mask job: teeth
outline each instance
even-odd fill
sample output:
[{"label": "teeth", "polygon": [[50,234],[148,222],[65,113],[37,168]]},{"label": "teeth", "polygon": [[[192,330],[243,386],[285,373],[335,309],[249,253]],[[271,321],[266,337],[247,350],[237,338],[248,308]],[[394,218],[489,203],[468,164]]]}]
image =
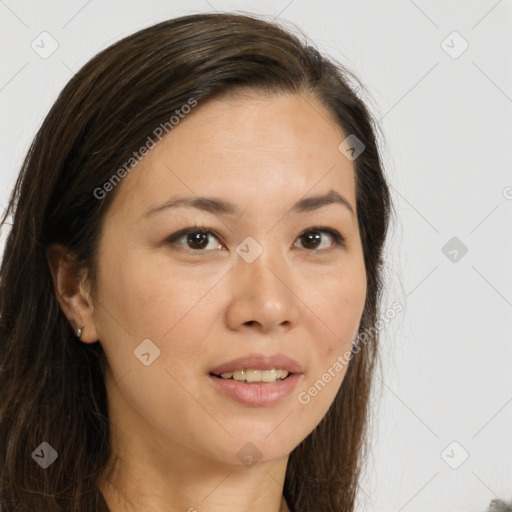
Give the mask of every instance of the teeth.
[{"label": "teeth", "polygon": [[224,379],[233,379],[238,381],[255,382],[274,382],[278,380],[282,380],[288,376],[289,372],[285,370],[279,369],[258,370],[256,369],[245,369],[243,370],[237,370],[233,372],[226,372],[221,374],[220,377]]}]

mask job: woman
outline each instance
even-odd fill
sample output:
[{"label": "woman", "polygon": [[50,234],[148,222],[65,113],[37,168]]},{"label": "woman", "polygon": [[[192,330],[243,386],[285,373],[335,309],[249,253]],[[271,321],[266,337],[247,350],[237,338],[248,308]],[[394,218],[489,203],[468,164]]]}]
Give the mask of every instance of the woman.
[{"label": "woman", "polygon": [[180,510],[235,511],[353,511],[365,452],[370,388],[377,355],[378,331],[375,327],[382,287],[382,252],[392,208],[378,150],[373,119],[348,82],[355,77],[276,25],[253,17],[231,14],[200,14],[166,21],[127,37],[98,54],[77,73],[60,94],[29,150],[3,221],[13,215],[0,275],[1,493],[5,510],[70,511]]}]

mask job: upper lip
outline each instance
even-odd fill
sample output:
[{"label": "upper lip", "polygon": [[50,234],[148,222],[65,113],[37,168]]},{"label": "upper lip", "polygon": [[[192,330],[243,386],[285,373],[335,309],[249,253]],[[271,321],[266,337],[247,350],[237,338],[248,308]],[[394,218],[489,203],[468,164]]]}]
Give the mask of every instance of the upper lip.
[{"label": "upper lip", "polygon": [[303,367],[297,361],[282,354],[275,355],[253,354],[249,354],[249,355],[234,359],[210,370],[210,373],[217,375],[221,375],[223,373],[246,369],[258,369],[262,370],[275,368],[286,370],[290,373],[303,373],[304,371]]}]

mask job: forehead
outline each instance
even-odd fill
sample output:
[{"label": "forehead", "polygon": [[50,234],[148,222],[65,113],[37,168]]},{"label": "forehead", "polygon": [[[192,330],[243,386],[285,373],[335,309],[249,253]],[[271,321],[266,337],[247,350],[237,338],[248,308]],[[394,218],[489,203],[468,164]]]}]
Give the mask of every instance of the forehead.
[{"label": "forehead", "polygon": [[241,94],[230,94],[198,105],[189,115],[184,117],[135,167],[124,181],[119,201],[134,210],[146,209],[149,202],[165,201],[168,196],[175,193],[218,196],[243,205],[279,198],[286,202],[287,195],[295,201],[309,192],[320,192],[334,187],[355,204],[354,165],[337,148],[345,136],[341,128],[333,119],[330,113],[312,96],[300,94],[265,95],[245,92]]}]

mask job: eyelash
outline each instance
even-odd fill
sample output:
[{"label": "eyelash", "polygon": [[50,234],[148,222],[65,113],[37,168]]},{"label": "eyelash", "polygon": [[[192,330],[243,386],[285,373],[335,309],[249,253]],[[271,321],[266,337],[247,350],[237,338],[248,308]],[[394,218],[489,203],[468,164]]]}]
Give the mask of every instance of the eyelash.
[{"label": "eyelash", "polygon": [[[207,227],[195,225],[195,227],[187,228],[175,233],[166,239],[166,242],[171,245],[181,245],[177,242],[182,238],[191,233],[199,233],[212,236],[222,243],[221,237],[213,230]],[[337,230],[323,226],[314,226],[302,231],[300,235],[296,238],[298,239],[311,232],[319,232],[326,233],[332,237],[335,247],[345,247],[346,243],[345,239]],[[193,249],[189,247],[185,248],[193,252],[208,252],[211,250]],[[327,249],[310,249],[304,248],[304,250],[311,252],[329,250]]]}]

